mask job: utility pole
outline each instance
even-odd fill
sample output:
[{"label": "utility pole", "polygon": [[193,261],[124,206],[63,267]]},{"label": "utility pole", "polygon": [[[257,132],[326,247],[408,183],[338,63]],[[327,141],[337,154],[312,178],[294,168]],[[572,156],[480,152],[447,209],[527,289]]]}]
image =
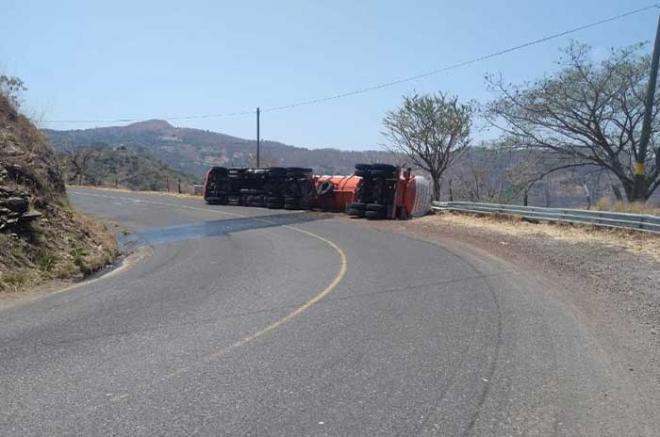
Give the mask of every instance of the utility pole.
[{"label": "utility pole", "polygon": [[647,155],[648,144],[650,140],[651,128],[658,70],[660,58],[660,17],[659,15],[652,58],[650,75],[645,102],[645,109],[638,153],[636,159],[634,166],[634,181],[633,194],[634,200],[645,200],[646,191],[645,168],[645,162]]},{"label": "utility pole", "polygon": [[257,131],[256,136],[256,147],[257,145],[256,154],[256,167],[259,168],[260,166],[260,109],[261,108],[257,107],[256,112],[256,127]]}]

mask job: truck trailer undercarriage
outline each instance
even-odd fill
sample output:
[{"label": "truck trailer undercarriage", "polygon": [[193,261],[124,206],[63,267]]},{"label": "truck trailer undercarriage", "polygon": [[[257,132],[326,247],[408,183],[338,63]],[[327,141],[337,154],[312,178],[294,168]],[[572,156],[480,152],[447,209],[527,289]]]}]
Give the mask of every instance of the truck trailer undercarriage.
[{"label": "truck trailer undercarriage", "polygon": [[370,219],[405,219],[426,214],[430,210],[431,194],[428,181],[423,177],[413,175],[412,170],[387,164],[356,164],[354,174],[347,176],[330,176],[314,175],[312,169],[299,167],[239,168],[213,167],[207,173],[204,188],[204,198],[208,204],[236,205],[295,210],[310,209],[328,211],[344,211],[353,217],[364,217]]}]

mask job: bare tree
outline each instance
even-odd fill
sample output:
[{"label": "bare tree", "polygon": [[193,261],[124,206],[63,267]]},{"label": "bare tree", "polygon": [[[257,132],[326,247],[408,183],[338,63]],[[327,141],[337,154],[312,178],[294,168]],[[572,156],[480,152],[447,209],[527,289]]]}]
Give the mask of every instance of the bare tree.
[{"label": "bare tree", "polygon": [[457,183],[454,191],[458,198],[479,202],[511,203],[524,197],[538,179],[538,174],[543,174],[545,165],[542,161],[541,153],[533,150],[528,151],[511,149],[498,144],[489,146],[471,146],[461,157],[457,162],[451,176]]},{"label": "bare tree", "polygon": [[[518,147],[538,149],[552,152],[554,159],[561,158],[556,163],[557,169],[584,166],[593,166],[605,169],[619,179],[629,201],[646,201],[660,184],[660,151],[657,134],[660,130],[657,115],[659,97],[655,95],[649,152],[640,152],[641,125],[645,110],[644,101],[651,58],[639,54],[642,44],[611,52],[608,58],[596,64],[589,60],[590,47],[574,42],[565,49],[559,63],[562,68],[558,73],[521,86],[506,84],[500,79],[488,78],[492,87],[500,93],[500,98],[489,105],[487,112],[489,120],[512,137]],[[640,178],[640,171],[644,182],[636,188],[634,180]]]},{"label": "bare tree", "polygon": [[96,149],[89,147],[82,147],[74,150],[65,152],[66,156],[63,162],[68,174],[68,181],[77,181],[77,185],[82,185],[83,179],[87,172],[90,161],[97,153]]},{"label": "bare tree", "polygon": [[432,182],[434,199],[439,200],[440,196],[440,180],[444,172],[465,149],[468,145],[473,112],[472,105],[459,103],[457,97],[449,97],[442,93],[434,95],[421,95],[406,96],[401,107],[397,110],[388,112],[383,121],[385,129],[383,133],[388,141],[388,146],[391,151],[405,154],[413,164],[429,173]]}]

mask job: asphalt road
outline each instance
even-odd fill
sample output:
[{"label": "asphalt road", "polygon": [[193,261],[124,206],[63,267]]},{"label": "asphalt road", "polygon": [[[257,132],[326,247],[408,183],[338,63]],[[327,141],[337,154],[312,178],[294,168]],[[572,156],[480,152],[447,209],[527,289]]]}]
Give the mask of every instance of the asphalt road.
[{"label": "asphalt road", "polygon": [[505,262],[483,253],[429,243],[328,214],[203,205],[202,201],[167,196],[75,189],[69,195],[83,211],[122,223],[136,233],[128,237],[151,249],[149,255],[112,275],[0,312],[0,436],[74,435],[252,435],[256,436],[515,435],[615,436],[660,435],[649,424],[649,413],[626,380],[626,369],[617,368],[573,310],[554,297],[541,280],[519,272]]}]

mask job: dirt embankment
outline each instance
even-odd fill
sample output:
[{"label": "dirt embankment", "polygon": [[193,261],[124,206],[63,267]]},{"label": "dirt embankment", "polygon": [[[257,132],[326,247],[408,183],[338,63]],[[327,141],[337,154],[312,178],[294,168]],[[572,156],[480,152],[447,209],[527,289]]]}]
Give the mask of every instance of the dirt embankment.
[{"label": "dirt embankment", "polygon": [[117,246],[113,235],[104,225],[98,224],[76,212],[69,203],[58,164],[49,145],[29,119],[19,114],[5,97],[0,94],[0,293],[23,290],[49,279],[66,279],[85,276],[111,262],[117,254]]}]

